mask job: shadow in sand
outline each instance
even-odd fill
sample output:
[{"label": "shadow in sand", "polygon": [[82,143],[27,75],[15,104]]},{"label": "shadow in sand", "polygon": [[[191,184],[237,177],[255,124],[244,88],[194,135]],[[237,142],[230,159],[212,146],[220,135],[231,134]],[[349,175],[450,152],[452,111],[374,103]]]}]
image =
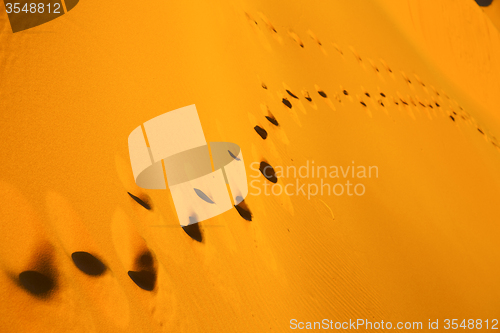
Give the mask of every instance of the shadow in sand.
[{"label": "shadow in sand", "polygon": [[33,263],[30,265],[30,269],[21,272],[17,277],[13,277],[18,285],[30,294],[40,299],[46,299],[50,297],[57,288],[57,271],[54,264],[53,249],[51,245],[44,245],[36,252]]},{"label": "shadow in sand", "polygon": [[248,221],[252,221],[252,214],[250,210],[247,205],[242,198],[243,197],[238,196],[236,199],[237,203],[238,202],[240,203],[234,206],[242,218]]},{"label": "shadow in sand", "polygon": [[107,269],[106,265],[97,258],[88,252],[78,251],[79,252],[74,252],[71,256],[74,263],[76,267],[86,274],[92,276],[101,276]]},{"label": "shadow in sand", "polygon": [[19,281],[21,286],[27,291],[34,296],[41,298],[45,298],[49,296],[55,287],[55,280],[51,277],[37,271],[28,270],[23,272],[19,274]]},{"label": "shadow in sand", "polygon": [[155,266],[155,261],[152,253],[148,250],[147,250],[137,257],[135,264],[135,270],[131,271],[127,271],[129,276],[137,286],[144,290],[149,291],[153,291],[156,284],[157,274]]},{"label": "shadow in sand", "polygon": [[144,290],[149,291],[153,291],[155,287],[156,281],[156,272],[151,271],[147,270],[143,270],[139,271],[128,271],[129,276],[137,286]]},{"label": "shadow in sand", "polygon": [[190,217],[190,224],[182,227],[186,234],[190,236],[193,240],[200,242],[204,241],[202,235],[198,222],[196,222],[196,217]]},{"label": "shadow in sand", "polygon": [[278,180],[276,175],[275,171],[271,165],[264,161],[263,160],[260,164],[260,168],[259,169],[263,175],[266,179],[273,183],[277,183]]},{"label": "shadow in sand", "polygon": [[268,134],[266,130],[259,126],[255,126],[254,129],[260,136],[261,138],[265,140],[267,138]]},{"label": "shadow in sand", "polygon": [[127,192],[131,198],[137,202],[137,203],[143,207],[148,210],[150,210],[152,209],[150,204],[146,202],[138,197],[134,195],[129,192]]}]

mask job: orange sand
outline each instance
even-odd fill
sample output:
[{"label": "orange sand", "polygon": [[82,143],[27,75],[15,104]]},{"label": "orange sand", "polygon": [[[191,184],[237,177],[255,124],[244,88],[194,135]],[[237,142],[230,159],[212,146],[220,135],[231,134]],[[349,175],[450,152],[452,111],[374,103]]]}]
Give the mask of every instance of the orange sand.
[{"label": "orange sand", "polygon": [[[493,320],[500,308],[499,261],[500,165],[498,96],[500,71],[500,37],[489,17],[471,0],[347,1],[302,2],[228,1],[212,4],[205,2],[120,2],[88,0],[56,20],[13,35],[2,10],[0,99],[2,138],[0,253],[0,332],[257,332],[290,330],[290,320],[310,321],[366,318],[375,321],[418,321],[479,318]],[[251,163],[266,160],[271,166],[300,166],[313,159],[318,166],[378,165],[379,177],[363,180],[367,190],[364,196],[248,196],[245,201],[254,218],[248,223],[234,210],[200,223],[204,242],[195,242],[179,226],[169,191],[139,189],[134,183],[128,157],[127,137],[133,128],[160,114],[192,103],[197,106],[207,140],[236,142],[242,149],[250,182]],[[22,271],[39,269],[51,266],[57,286],[47,299],[36,298],[21,287],[16,278]],[[155,257],[158,276],[154,292],[142,291],[127,275],[139,255],[148,249]],[[90,251],[109,268],[101,278],[85,275],[72,263],[71,252]],[[151,212],[134,202],[126,192],[151,200]],[[292,110],[282,104],[287,88],[300,99],[289,98]],[[270,133],[265,141],[253,129],[258,124]],[[268,110],[278,119],[279,128],[265,120]],[[312,103],[308,102],[301,91],[310,93]],[[280,185],[295,180],[280,178]]]},{"label": "orange sand", "polygon": [[483,11],[484,11],[491,21],[496,27],[499,31],[500,29],[500,1],[493,1],[490,5],[486,7],[482,7]]}]

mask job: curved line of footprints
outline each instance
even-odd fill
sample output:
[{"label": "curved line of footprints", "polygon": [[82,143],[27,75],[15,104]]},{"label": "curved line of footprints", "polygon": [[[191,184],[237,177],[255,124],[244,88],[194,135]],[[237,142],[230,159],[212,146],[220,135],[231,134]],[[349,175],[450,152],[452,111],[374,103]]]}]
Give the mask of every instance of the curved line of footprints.
[{"label": "curved line of footprints", "polygon": [[[369,116],[372,117],[371,111],[367,101],[371,100],[374,106],[378,106],[384,109],[384,112],[388,115],[387,107],[392,104],[406,110],[409,116],[417,120],[410,106],[416,107],[417,111],[425,110],[430,120],[432,111],[436,117],[436,109],[441,110],[451,121],[464,120],[467,124],[475,126],[478,132],[500,152],[500,144],[495,136],[487,134],[477,123],[475,119],[441,89],[441,93],[432,85],[428,86],[417,74],[413,74],[415,82],[402,70],[399,75],[414,93],[416,82],[430,97],[431,101],[423,100],[416,95],[403,97],[398,91],[394,97],[380,90],[375,94],[369,92],[361,86],[361,94],[355,94],[357,100],[362,108],[366,109]],[[374,73],[380,77],[381,71],[375,62],[370,59],[366,60],[350,45],[351,53],[359,65],[366,69],[365,63],[369,63]],[[284,84],[286,96],[279,95],[280,101],[288,110],[292,110],[294,106],[293,100],[300,100],[297,94]],[[259,13],[260,17],[269,31],[278,42],[283,46],[283,39],[276,28],[264,14]],[[261,162],[261,172],[265,178],[272,182],[277,181],[274,171],[266,161]],[[345,88],[340,85],[340,89],[332,94],[333,98],[342,105],[342,96],[353,103],[353,97]],[[336,109],[329,97],[329,93],[315,85],[314,87],[319,96],[332,110]],[[297,33],[289,29],[285,33],[303,50],[307,46]],[[319,47],[323,54],[327,55],[324,45],[312,31],[308,29],[307,33]],[[308,91],[303,89],[302,94],[308,104],[316,111],[317,107]],[[393,69],[381,58],[380,63],[392,79],[397,80]],[[257,125],[253,128],[261,138],[266,140],[269,134],[263,127]],[[248,20],[254,28],[259,26],[259,22],[249,13],[245,13]],[[280,125],[268,108],[269,115],[264,117],[274,126]],[[331,44],[340,57],[345,58],[345,53],[339,45],[333,42]],[[261,87],[269,91],[269,87],[265,82],[261,82]],[[449,105],[444,106],[442,102],[447,100]],[[263,168],[262,163],[266,164]],[[444,101],[442,96],[446,97]]]}]

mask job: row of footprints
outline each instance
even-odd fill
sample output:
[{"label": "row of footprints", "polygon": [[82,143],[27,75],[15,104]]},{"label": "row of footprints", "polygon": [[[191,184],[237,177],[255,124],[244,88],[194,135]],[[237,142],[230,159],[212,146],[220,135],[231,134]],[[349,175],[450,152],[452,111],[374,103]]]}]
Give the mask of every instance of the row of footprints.
[{"label": "row of footprints", "polygon": [[[447,94],[440,94],[437,90],[433,90],[435,95],[430,100],[421,98],[417,95],[408,95],[405,97],[397,91],[395,96],[385,93],[379,88],[376,93],[371,93],[361,86],[359,94],[352,94],[341,85],[338,91],[333,93],[333,101],[329,98],[330,94],[316,84],[314,88],[317,93],[319,98],[324,101],[327,106],[335,112],[334,100],[341,106],[346,102],[353,102],[357,101],[362,108],[366,109],[369,117],[373,117],[371,109],[381,108],[388,115],[387,107],[393,105],[399,108],[400,111],[405,111],[414,120],[416,120],[415,111],[419,113],[424,114],[430,119],[437,117],[439,112],[453,122],[461,120],[466,124],[474,127],[480,135],[484,136],[485,140],[490,143],[500,152],[500,144],[495,136],[488,134],[481,126],[477,124],[476,120],[458,104],[450,99]],[[299,109],[306,113],[299,96],[283,83],[286,97],[281,92],[277,92],[279,102],[283,104],[286,109],[293,111],[294,107],[294,101],[297,101]],[[310,93],[306,90],[302,90],[302,95],[306,102],[313,110],[317,110],[318,107]],[[259,126],[256,130],[264,140],[267,135],[265,129]],[[263,89],[268,90],[269,88],[266,83],[260,83]],[[292,118],[298,118],[297,113],[291,113]],[[296,122],[300,125],[300,120]]]},{"label": "row of footprints", "polygon": [[[18,277],[19,285],[32,295],[41,298],[48,298],[57,288],[57,275],[51,260],[46,255],[42,254],[40,262],[36,263],[34,269],[27,270],[19,273]],[[154,291],[156,283],[156,274],[155,261],[151,252],[147,251],[138,256],[136,262],[134,269],[128,271],[128,275],[137,286],[142,289],[148,291]],[[83,251],[72,252],[71,257],[73,263],[81,272],[89,276],[98,277],[105,274],[108,268],[102,261],[93,254]]]},{"label": "row of footprints", "polygon": [[[384,109],[390,104],[402,107],[412,119],[416,119],[414,111],[422,111],[430,119],[437,115],[434,109],[440,109],[450,121],[465,120],[467,124],[474,126],[478,133],[484,136],[485,140],[490,143],[500,152],[500,144],[494,135],[489,134],[477,123],[475,119],[444,91],[439,91],[433,86],[426,83],[415,73],[412,78],[402,70],[398,72],[382,59],[379,64],[369,58],[360,55],[353,46],[348,46],[349,52],[364,70],[368,68],[384,82],[381,69],[394,80],[401,80],[414,93],[405,97],[397,91],[394,97],[380,90],[375,94],[368,93],[362,86],[359,93],[351,94],[340,85],[340,90],[333,93],[333,99],[342,105],[342,97],[352,102],[355,98],[361,107],[366,108],[368,116],[373,117],[368,102],[372,101],[373,108],[382,107],[387,115],[388,111]],[[260,31],[260,22],[268,30],[279,44],[283,45],[283,37],[287,36],[292,40],[302,49],[306,48],[306,43],[298,34],[290,29],[286,30],[286,36],[281,36],[279,31],[263,13],[258,13],[259,20],[250,14],[245,13],[247,19],[254,28]],[[299,95],[293,92],[284,83],[286,96],[278,92],[278,98],[288,109],[292,109],[292,100],[299,100]],[[329,54],[324,44],[313,31],[309,30],[306,33],[325,55]],[[328,94],[322,89],[315,85],[315,89],[319,95],[332,110],[336,109]],[[303,90],[302,95],[310,106],[316,111],[317,107],[307,90]],[[346,53],[337,43],[330,42],[340,57],[345,59]],[[304,112],[302,103],[298,103],[298,108]],[[265,83],[260,83],[264,89],[269,89]],[[419,91],[427,97],[419,97]],[[259,129],[260,133],[265,136],[263,129]],[[296,113],[291,116],[297,118]],[[296,119],[297,124],[301,122]]]},{"label": "row of footprints", "polygon": [[[139,213],[134,219],[132,213],[152,206],[144,201],[138,202],[125,192],[121,200],[123,208],[117,205],[109,221],[93,222],[87,218],[92,216],[78,210],[71,201],[61,194],[50,191],[46,193],[42,211],[17,188],[11,184],[0,181],[0,191],[12,204],[0,206],[0,212],[7,223],[2,224],[0,248],[3,258],[0,270],[4,285],[12,287],[3,289],[6,298],[17,300],[12,306],[15,311],[27,311],[26,317],[32,316],[34,321],[23,323],[28,326],[44,322],[54,325],[54,330],[66,330],[71,323],[82,325],[81,330],[93,331],[99,326],[125,328],[133,317],[132,308],[145,306],[154,321],[160,326],[168,322],[176,310],[174,304],[176,300],[171,278],[166,269],[165,262],[161,263],[153,248],[155,244],[147,241],[136,228],[145,222]],[[53,318],[60,312],[65,314],[65,319],[53,324]],[[108,319],[106,323],[92,320],[102,316]],[[95,227],[103,231],[95,236]],[[128,287],[132,294],[127,293]]]}]

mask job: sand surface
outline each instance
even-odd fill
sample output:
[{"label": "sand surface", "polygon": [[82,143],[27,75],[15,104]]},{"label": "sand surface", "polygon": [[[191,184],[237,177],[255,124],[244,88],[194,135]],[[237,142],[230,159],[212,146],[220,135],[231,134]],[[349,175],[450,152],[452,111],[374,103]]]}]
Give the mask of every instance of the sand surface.
[{"label": "sand surface", "polygon": [[486,7],[482,7],[483,10],[489,18],[492,23],[496,26],[496,28],[500,30],[500,1],[493,1],[490,5]]},{"label": "sand surface", "polygon": [[[123,2],[86,0],[56,20],[12,35],[5,11],[0,14],[0,102],[2,137],[0,151],[3,160],[0,177],[0,332],[258,332],[290,330],[290,320],[307,321],[331,320],[418,321],[499,317],[500,304],[500,246],[500,142],[499,87],[500,67],[500,33],[480,7],[470,0],[346,1],[291,2],[249,1],[193,2],[189,1]],[[235,209],[198,224],[202,241],[194,240],[180,227],[169,190],[145,190],[134,184],[126,139],[134,128],[155,116],[191,104],[196,104],[207,140],[236,142],[242,149],[249,181],[263,190],[267,181],[254,166],[264,160],[275,168],[293,166],[377,166],[379,177],[324,180],[331,183],[363,183],[365,195],[254,195],[256,189],[244,200],[253,217],[249,223]],[[20,282],[20,273],[28,271],[43,273],[48,291],[37,296]],[[153,283],[135,283],[129,272],[147,271],[154,275]],[[98,262],[84,257],[80,268],[74,252],[89,252]],[[278,185],[295,184],[296,178],[278,175]],[[269,134],[264,141],[253,127],[259,126]],[[148,203],[150,211],[136,202],[127,192]],[[299,180],[319,184],[319,177]],[[273,115],[279,127],[264,117]]]}]

